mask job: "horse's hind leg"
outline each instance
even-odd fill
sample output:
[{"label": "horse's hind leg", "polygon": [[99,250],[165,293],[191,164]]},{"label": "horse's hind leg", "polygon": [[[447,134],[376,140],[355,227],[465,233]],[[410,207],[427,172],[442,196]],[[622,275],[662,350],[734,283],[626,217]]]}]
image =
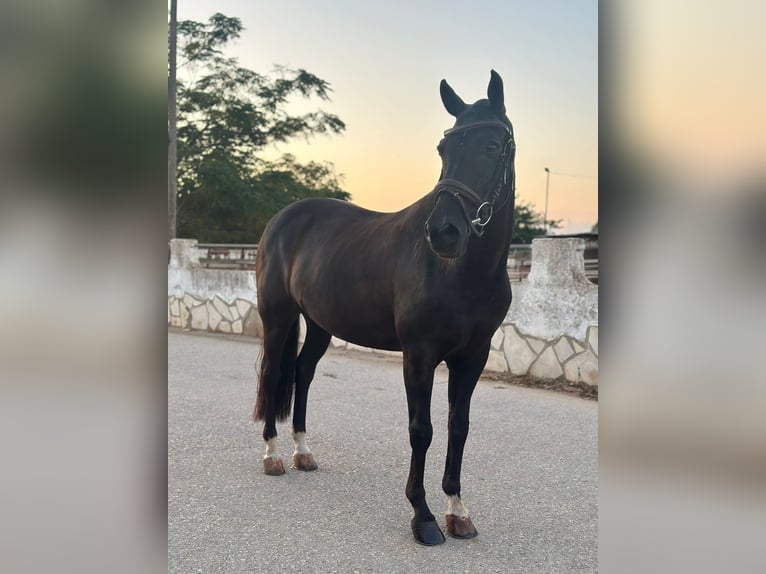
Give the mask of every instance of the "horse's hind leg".
[{"label": "horse's hind leg", "polygon": [[264,420],[263,437],[266,447],[263,463],[264,474],[280,475],[285,473],[284,465],[277,451],[277,436],[276,423],[277,419],[283,420],[289,413],[294,383],[294,369],[298,338],[298,313],[296,308],[293,312],[278,315],[262,314],[264,328],[263,343],[263,353],[257,399],[254,416],[255,420]]},{"label": "horse's hind leg", "polygon": [[448,429],[448,448],[442,486],[448,500],[448,506],[446,514],[446,522],[449,535],[455,538],[473,538],[478,534],[462,501],[460,477],[465,443],[468,435],[470,403],[472,394],[486,362],[489,350],[489,344],[469,356],[448,360],[449,373],[448,394],[449,406]]},{"label": "horse's hind leg", "polygon": [[306,443],[306,415],[308,391],[314,376],[317,364],[326,351],[332,336],[320,327],[310,319],[306,317],[307,331],[304,344],[296,362],[296,385],[293,415],[293,439],[295,447],[293,458],[295,469],[307,471],[315,470],[317,465],[311,452]]}]

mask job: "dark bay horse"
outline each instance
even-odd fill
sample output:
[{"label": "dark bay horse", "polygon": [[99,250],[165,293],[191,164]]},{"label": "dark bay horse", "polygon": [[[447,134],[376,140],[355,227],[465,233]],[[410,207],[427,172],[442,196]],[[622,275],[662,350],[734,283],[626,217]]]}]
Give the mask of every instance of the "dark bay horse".
[{"label": "dark bay horse", "polygon": [[[448,498],[446,525],[451,537],[472,538],[477,532],[461,499],[460,473],[469,424],[470,399],[489,354],[491,337],[504,319],[512,297],[505,265],[511,237],[514,200],[514,142],[512,126],[505,113],[503,86],[500,76],[492,70],[486,98],[467,105],[443,79],[440,86],[442,103],[457,120],[438,145],[443,167],[435,189],[409,207],[393,214],[369,211],[339,200],[314,198],[297,201],[276,214],[267,225],[259,245],[256,263],[258,308],[263,324],[263,351],[254,419],[265,421],[263,436],[267,446],[263,464],[265,474],[277,475],[286,472],[276,449],[276,421],[289,417],[294,392],[293,424],[294,466],[302,471],[318,468],[306,443],[306,410],[309,387],[317,366],[333,335],[361,346],[402,351],[412,453],[406,494],[413,507],[412,531],[418,543],[429,545],[441,544],[445,539],[426,502],[423,479],[426,454],[433,436],[430,412],[434,370],[442,360],[449,368],[448,448],[442,486]],[[299,313],[305,318],[307,329],[302,350],[298,351]]]}]

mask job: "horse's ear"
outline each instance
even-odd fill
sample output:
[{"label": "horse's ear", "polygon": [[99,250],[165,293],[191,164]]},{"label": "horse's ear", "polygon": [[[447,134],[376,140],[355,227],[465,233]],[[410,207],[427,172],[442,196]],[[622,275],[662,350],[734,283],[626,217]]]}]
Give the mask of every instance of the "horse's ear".
[{"label": "horse's ear", "polygon": [[456,117],[460,115],[467,107],[467,105],[454,91],[443,78],[440,84],[440,92],[442,101],[447,111],[452,115]]},{"label": "horse's ear", "polygon": [[498,73],[491,69],[491,78],[488,86],[487,93],[491,109],[499,115],[504,116],[506,112],[504,104],[504,93],[502,80]]}]

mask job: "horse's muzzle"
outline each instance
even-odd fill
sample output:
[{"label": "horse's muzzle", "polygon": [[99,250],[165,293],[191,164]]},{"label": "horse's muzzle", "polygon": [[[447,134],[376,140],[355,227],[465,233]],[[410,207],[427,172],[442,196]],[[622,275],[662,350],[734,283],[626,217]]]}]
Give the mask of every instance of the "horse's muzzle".
[{"label": "horse's muzzle", "polygon": [[426,226],[426,237],[431,248],[435,253],[441,257],[450,258],[455,258],[462,255],[462,235],[460,230],[453,224],[447,222],[442,224],[438,229],[435,229],[427,223]]}]

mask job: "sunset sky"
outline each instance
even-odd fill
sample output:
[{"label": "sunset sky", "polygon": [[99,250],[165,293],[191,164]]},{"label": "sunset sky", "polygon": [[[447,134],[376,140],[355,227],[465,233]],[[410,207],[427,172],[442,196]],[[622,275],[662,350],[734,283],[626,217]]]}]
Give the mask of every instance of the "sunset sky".
[{"label": "sunset sky", "polygon": [[588,231],[598,218],[598,36],[597,1],[547,1],[475,0],[469,3],[446,0],[363,2],[355,0],[258,2],[239,0],[178,0],[178,19],[207,20],[215,11],[240,18],[246,30],[227,53],[239,57],[241,64],[260,73],[270,73],[275,65],[307,69],[332,85],[332,102],[294,102],[294,111],[320,108],[337,115],[348,125],[343,135],[292,141],[267,151],[267,155],[292,153],[301,161],[332,161],[357,205],[386,212],[400,210],[430,191],[439,176],[440,162],[435,149],[443,131],[455,122],[440,103],[439,82],[443,77],[467,103],[485,97],[490,69],[495,69],[504,79],[507,113],[514,126],[516,140],[517,199],[531,201],[540,213],[545,206],[546,167],[551,168],[548,217],[563,220],[562,232]]}]

